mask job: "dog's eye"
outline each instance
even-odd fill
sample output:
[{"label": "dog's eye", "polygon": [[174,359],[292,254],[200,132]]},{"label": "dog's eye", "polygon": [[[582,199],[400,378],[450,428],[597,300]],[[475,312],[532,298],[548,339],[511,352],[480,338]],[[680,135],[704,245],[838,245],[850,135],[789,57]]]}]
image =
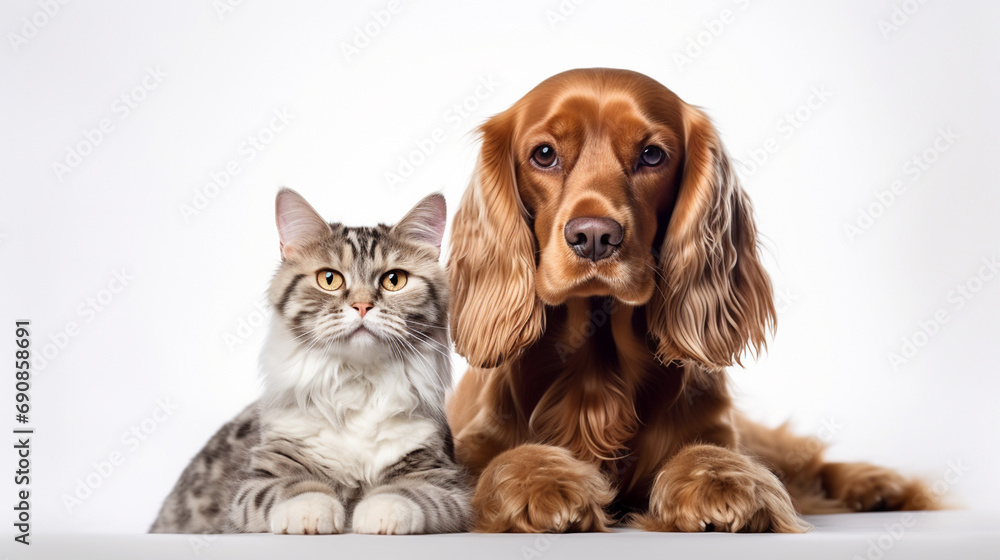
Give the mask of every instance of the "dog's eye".
[{"label": "dog's eye", "polygon": [[659,165],[667,158],[664,150],[656,146],[646,146],[640,155],[639,162],[639,166],[643,166],[654,167]]},{"label": "dog's eye", "polygon": [[545,168],[550,168],[556,165],[558,159],[555,150],[551,145],[544,144],[537,147],[532,154],[531,158],[534,163],[540,167]]}]

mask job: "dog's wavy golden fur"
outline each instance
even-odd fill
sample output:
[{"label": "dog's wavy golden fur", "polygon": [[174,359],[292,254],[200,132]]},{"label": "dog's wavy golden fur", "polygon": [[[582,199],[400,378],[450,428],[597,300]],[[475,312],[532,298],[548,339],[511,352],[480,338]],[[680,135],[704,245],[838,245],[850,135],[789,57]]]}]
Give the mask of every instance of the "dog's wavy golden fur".
[{"label": "dog's wavy golden fur", "polygon": [[760,261],[752,207],[712,124],[703,113],[648,76],[624,70],[584,69],[554,75],[481,127],[482,146],[477,169],[454,220],[450,252],[451,326],[457,350],[472,364],[448,405],[458,456],[479,478],[474,500],[480,531],[600,531],[619,521],[658,531],[755,531],[800,532],[808,527],[795,513],[931,508],[935,504],[922,485],[885,468],[859,463],[827,463],[819,441],[753,424],[736,413],[730,398],[724,369],[761,350],[775,316],[770,280]]}]

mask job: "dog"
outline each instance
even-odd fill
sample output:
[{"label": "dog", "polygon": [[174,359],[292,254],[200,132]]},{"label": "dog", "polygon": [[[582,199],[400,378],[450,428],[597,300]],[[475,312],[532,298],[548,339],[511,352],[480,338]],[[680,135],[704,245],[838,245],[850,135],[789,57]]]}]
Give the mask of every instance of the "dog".
[{"label": "dog", "polygon": [[733,408],[724,369],[761,352],[776,320],[771,283],[759,257],[753,209],[715,128],[705,114],[650,77],[624,69],[577,69],[554,75],[479,128],[482,142],[477,168],[454,219],[449,259],[451,328],[457,350],[471,364],[447,406],[458,457],[478,479],[474,499],[478,532],[604,531],[618,523],[656,531],[802,532],[809,528],[798,514],[935,508],[933,497],[921,482],[871,464],[824,462],[820,441],[751,423]]}]

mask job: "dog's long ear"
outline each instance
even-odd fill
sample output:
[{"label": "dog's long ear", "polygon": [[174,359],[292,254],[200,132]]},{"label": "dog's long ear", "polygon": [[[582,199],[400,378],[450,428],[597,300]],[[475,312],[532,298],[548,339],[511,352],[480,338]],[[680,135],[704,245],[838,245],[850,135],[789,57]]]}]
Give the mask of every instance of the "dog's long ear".
[{"label": "dog's long ear", "polygon": [[450,247],[449,270],[451,297],[451,329],[456,348],[474,367],[494,367],[511,358],[538,339],[544,327],[544,315],[542,305],[535,293],[535,240],[517,190],[513,147],[514,119],[511,110],[494,117],[481,126],[482,145],[476,170],[454,219]]},{"label": "dog's long ear", "polygon": [[759,259],[756,230],[751,203],[739,183],[734,169],[709,119],[695,107],[683,105],[683,118],[686,146],[679,192],[658,258],[661,273],[658,278],[658,289],[650,303],[649,324],[651,331],[659,338],[658,355],[663,360],[692,361],[711,371],[740,362],[741,354],[749,347],[756,355],[766,344],[766,333],[774,326],[775,314],[770,280]]}]

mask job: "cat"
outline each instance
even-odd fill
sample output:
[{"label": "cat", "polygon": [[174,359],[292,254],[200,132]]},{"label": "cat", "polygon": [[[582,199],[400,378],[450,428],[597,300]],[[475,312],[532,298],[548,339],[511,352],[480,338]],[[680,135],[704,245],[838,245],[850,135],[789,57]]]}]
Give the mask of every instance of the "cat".
[{"label": "cat", "polygon": [[351,227],[327,222],[296,192],[283,188],[276,197],[276,215],[282,260],[268,291],[273,316],[259,362],[264,388],[262,397],[221,428],[185,469],[149,531],[155,533],[215,533],[270,532],[278,534],[334,534],[350,528],[356,533],[401,534],[466,531],[472,524],[469,477],[455,461],[452,437],[444,411],[445,390],[451,387],[450,342],[447,329],[448,292],[446,275],[438,261],[446,217],[445,198],[437,193],[422,200],[395,226]]}]

